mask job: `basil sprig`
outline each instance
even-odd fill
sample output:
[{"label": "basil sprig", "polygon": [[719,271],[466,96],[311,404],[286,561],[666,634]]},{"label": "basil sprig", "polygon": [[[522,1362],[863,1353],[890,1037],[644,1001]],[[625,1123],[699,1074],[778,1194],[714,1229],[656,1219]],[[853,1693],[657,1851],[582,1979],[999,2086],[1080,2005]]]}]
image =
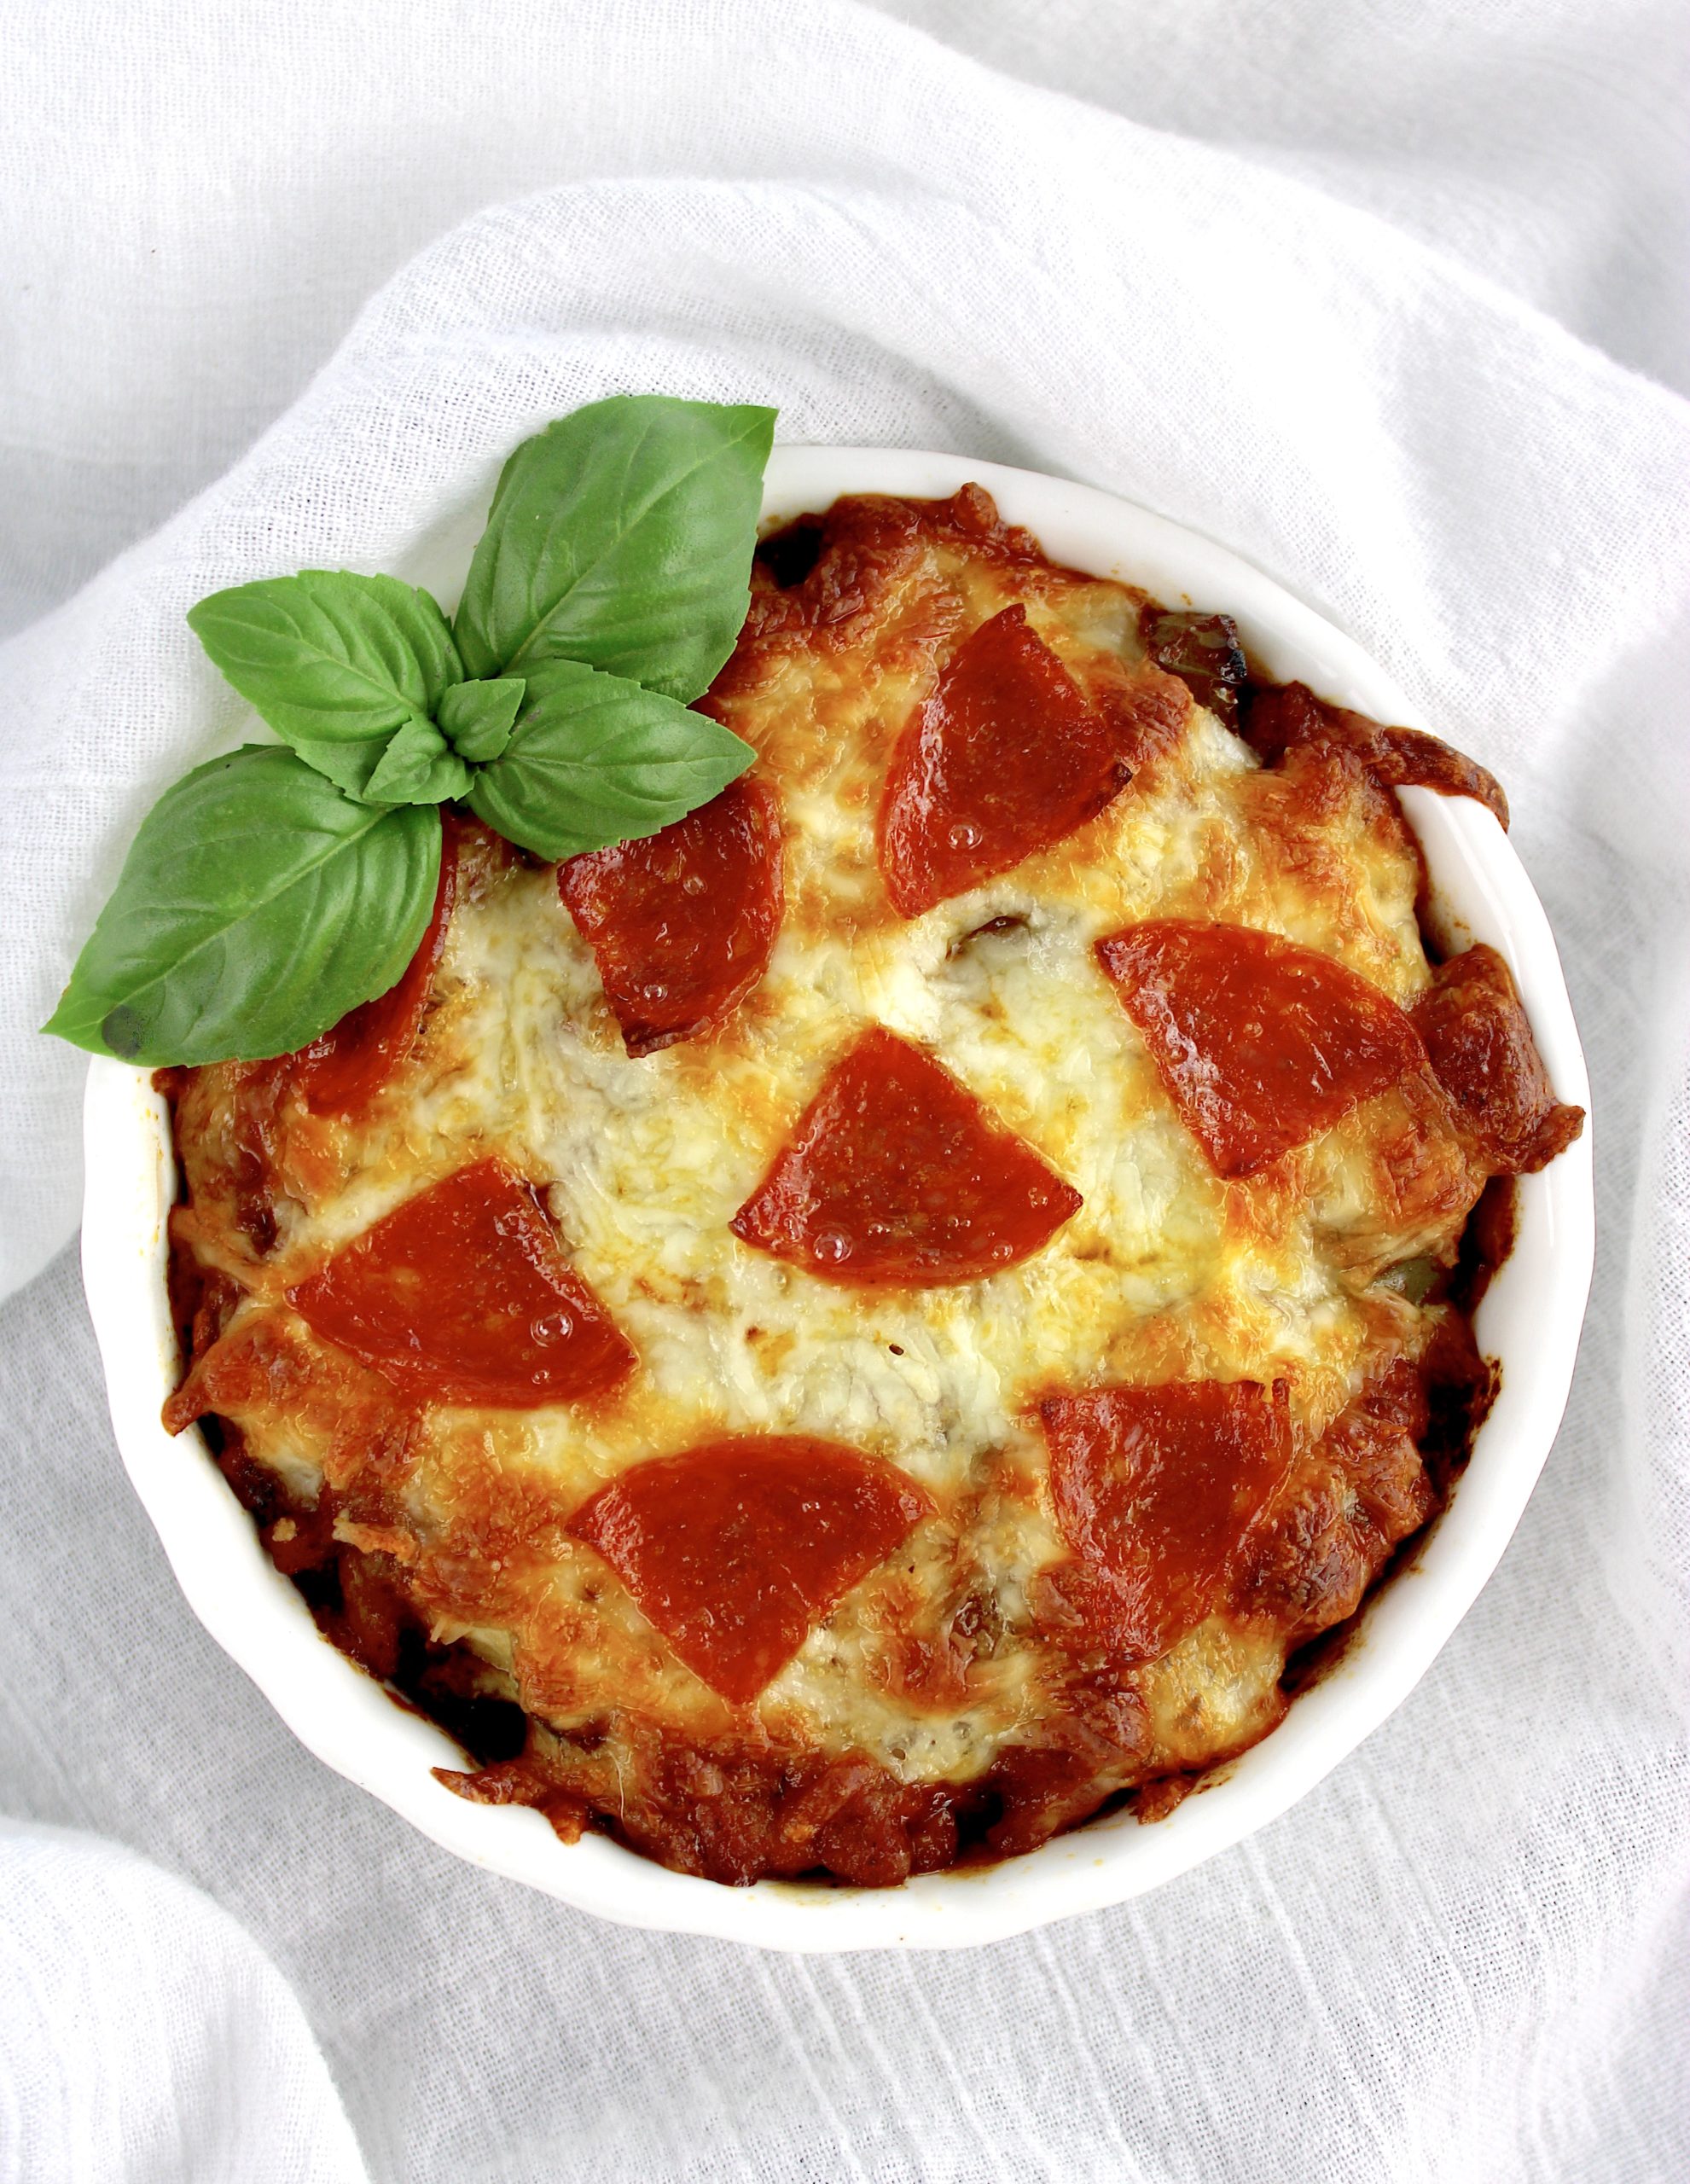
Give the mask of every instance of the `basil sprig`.
[{"label": "basil sprig", "polygon": [[471,676],[522,675],[547,659],[576,660],[686,703],[703,693],[731,652],[746,610],[749,552],[760,506],[761,479],[772,439],[773,413],[763,408],[624,398],[574,411],[520,447],[506,464],[470,567],[456,619],[456,636]]},{"label": "basil sprig", "polygon": [[533,668],[526,679],[526,697],[502,755],[479,769],[467,799],[474,812],[508,839],[549,861],[650,834],[711,799],[745,769],[752,753],[740,738],[709,718],[635,682],[563,658]]},{"label": "basil sprig", "polygon": [[214,663],[281,740],[203,764],[170,788],[146,818],[47,1031],[82,1048],[145,1066],[264,1059],[298,1049],[401,977],[426,928],[439,871],[439,803],[460,800],[514,843],[549,860],[653,834],[711,799],[752,762],[751,747],[687,702],[702,694],[731,652],[747,607],[749,572],[774,410],[625,395],[584,407],[520,445],[505,466],[452,623],[427,593],[387,577],[321,571],[241,584],[201,600],[187,618]]},{"label": "basil sprig", "polygon": [[[308,1021],[321,1030],[402,976],[428,924],[438,874],[441,828],[434,810],[413,806],[386,810],[353,800],[282,747],[250,745],[195,769],[167,791],[141,824],[115,892],[101,916],[48,1030],[87,1049],[143,1063],[264,1058],[308,1043],[292,1028]],[[272,1039],[253,1026],[269,1021],[283,1027]]]},{"label": "basil sprig", "polygon": [[464,678],[451,629],[432,596],[388,577],[307,570],[296,576],[247,584],[213,594],[190,608],[187,619],[212,659],[230,683],[302,759],[347,793],[362,797],[397,730],[429,723],[447,689]]}]

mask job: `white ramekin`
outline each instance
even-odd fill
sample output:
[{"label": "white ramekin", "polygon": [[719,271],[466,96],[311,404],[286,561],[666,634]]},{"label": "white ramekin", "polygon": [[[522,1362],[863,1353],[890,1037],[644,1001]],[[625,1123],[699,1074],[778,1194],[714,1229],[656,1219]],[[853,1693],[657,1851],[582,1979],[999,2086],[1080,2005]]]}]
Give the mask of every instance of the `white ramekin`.
[{"label": "white ramekin", "polygon": [[[159,1418],[179,1370],[165,1291],[166,1219],[177,1185],[165,1109],[144,1072],[96,1060],[88,1080],[83,1265],[120,1452],[194,1612],[316,1755],[465,1860],[617,1921],[796,1951],[976,1945],[1135,1896],[1242,1839],[1309,1792],[1403,1701],[1466,1612],[1507,1546],[1554,1438],[1569,1391],[1594,1255],[1591,1135],[1519,1186],[1518,1244],[1478,1309],[1479,1341],[1502,1365],[1501,1391],[1463,1477],[1406,1578],[1382,1589],[1337,1666],[1295,1702],[1282,1726],[1157,1824],[1114,1814],[1001,1866],[920,1877],[892,1891],[770,1881],[740,1891],[669,1872],[594,1834],[566,1847],[535,1811],[468,1804],[433,1780],[432,1766],[462,1763],[457,1747],[321,1639],[296,1589],[275,1571],[195,1428],[172,1440]],[[953,456],[904,451],[783,446],[770,463],[764,511],[779,519],[824,508],[841,493],[869,491],[936,497],[975,479],[1058,561],[1141,585],[1166,602],[1228,612],[1267,671],[1382,720],[1432,727],[1356,645],[1233,553],[1101,491]],[[1588,1107],[1588,1081],[1568,997],[1546,915],[1506,834],[1481,805],[1411,788],[1402,800],[1424,847],[1437,909],[1456,935],[1492,943],[1510,962],[1559,1096]],[[486,494],[418,539],[404,573],[455,598]]]}]

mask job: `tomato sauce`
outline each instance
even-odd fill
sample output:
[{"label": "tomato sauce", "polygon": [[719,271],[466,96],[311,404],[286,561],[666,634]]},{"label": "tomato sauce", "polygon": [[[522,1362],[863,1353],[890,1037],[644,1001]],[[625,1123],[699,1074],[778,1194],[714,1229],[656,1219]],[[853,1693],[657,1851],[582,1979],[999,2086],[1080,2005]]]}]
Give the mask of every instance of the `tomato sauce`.
[{"label": "tomato sauce", "polygon": [[762,1184],[729,1224],[742,1241],[839,1283],[917,1288],[983,1280],[1038,1251],[1082,1204],[1081,1196],[1022,1141],[994,1119],[976,1097],[921,1050],[878,1025],[864,1034],[833,1069]]}]

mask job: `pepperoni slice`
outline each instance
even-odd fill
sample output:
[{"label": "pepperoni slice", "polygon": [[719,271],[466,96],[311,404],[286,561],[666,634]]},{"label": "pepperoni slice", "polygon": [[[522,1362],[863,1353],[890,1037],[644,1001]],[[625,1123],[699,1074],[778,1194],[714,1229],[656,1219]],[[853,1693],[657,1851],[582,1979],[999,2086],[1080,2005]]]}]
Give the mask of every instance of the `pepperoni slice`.
[{"label": "pepperoni slice", "polygon": [[824,1278],[851,1285],[922,1287],[970,1282],[1000,1271],[1036,1252],[1082,1205],[1081,1196],[929,1055],[878,1025],[865,1032],[833,1070],[763,1182],[729,1224],[741,1240]]},{"label": "pepperoni slice", "polygon": [[1442,794],[1469,797],[1486,805],[1506,829],[1510,821],[1506,795],[1494,776],[1472,759],[1424,731],[1385,724],[1316,698],[1308,686],[1296,682],[1283,686],[1252,685],[1248,689],[1240,723],[1242,735],[1269,766],[1279,765],[1294,752],[1348,752],[1386,787],[1423,786]]},{"label": "pepperoni slice", "polygon": [[1255,1383],[1203,1380],[1146,1387],[1122,1386],[1048,1398],[1039,1408],[1050,1457],[1050,1484],[1059,1527],[1096,1581],[1085,1595],[1088,1611],[1111,1647],[1137,1660],[1159,1658],[1210,1612],[1240,1544],[1289,1468],[1291,1447],[1284,1383],[1271,1391]]},{"label": "pepperoni slice", "polygon": [[319,1273],[287,1292],[288,1302],[320,1335],[357,1356],[416,1400],[526,1409],[597,1394],[619,1382],[635,1364],[635,1353],[586,1283],[567,1265],[532,1185],[497,1157],[468,1166],[409,1199],[342,1249]]},{"label": "pepperoni slice", "polygon": [[929,1496],[897,1470],[844,1445],[808,1438],[746,1436],[723,1438],[641,1465],[597,1493],[570,1521],[569,1531],[594,1547],[618,1571],[642,1612],[701,1679],[730,1702],[751,1701],[798,1651],[812,1627],[934,1507]]},{"label": "pepperoni slice", "polygon": [[454,904],[457,868],[457,827],[448,814],[443,814],[440,868],[433,915],[410,963],[393,988],[351,1011],[293,1059],[293,1073],[304,1102],[312,1113],[350,1119],[362,1112],[413,1052]]},{"label": "pepperoni slice", "polygon": [[1432,988],[1415,1002],[1412,1019],[1426,1045],[1433,1071],[1497,1173],[1536,1173],[1578,1136],[1583,1127],[1583,1110],[1558,1103],[1508,966],[1497,951],[1481,942],[1437,969]]},{"label": "pepperoni slice", "polygon": [[879,857],[889,896],[900,915],[911,919],[1062,839],[1111,802],[1130,775],[1114,735],[1015,604],[973,630],[945,666],[935,690],[904,727],[893,753],[879,817]]},{"label": "pepperoni slice", "polygon": [[559,867],[560,894],[592,953],[630,1055],[643,1055],[719,1025],[764,973],[781,915],[781,851],[778,809],[767,788],[741,776],[711,802],[653,836],[575,857]]},{"label": "pepperoni slice", "polygon": [[1248,1176],[1330,1125],[1353,1106],[1426,1063],[1425,1051],[1407,1015],[1385,995],[1335,960],[1265,932],[1216,921],[1165,920],[1142,922],[1097,943],[1098,957],[1147,1047],[1162,1082],[1185,1124],[1199,1141],[1217,1172],[1228,1178]]}]

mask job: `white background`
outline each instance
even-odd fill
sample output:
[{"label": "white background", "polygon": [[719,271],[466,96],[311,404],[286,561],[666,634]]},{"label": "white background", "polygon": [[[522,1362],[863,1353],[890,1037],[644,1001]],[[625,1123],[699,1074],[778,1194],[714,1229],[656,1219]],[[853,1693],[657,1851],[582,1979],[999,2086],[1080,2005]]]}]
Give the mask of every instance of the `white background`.
[{"label": "white background", "polygon": [[[1690,1162],[1687,1066],[1686,572],[1690,572],[1683,23],[1670,4],[955,0],[889,13],[746,0],[95,5],[15,7],[0,37],[0,1261],[16,1291],[0,1314],[0,1806],[39,1827],[0,1834],[0,2157],[7,2178],[753,2179],[1675,2179],[1690,2170]],[[138,811],[230,718],[181,633],[181,608],[212,585],[321,559],[367,566],[539,419],[619,383],[781,401],[785,436],[943,445],[1089,478],[1221,537],[1351,630],[1512,791],[1517,841],[1557,926],[1595,1082],[1601,1257],[1570,1420],[1503,1570],[1414,1699],[1321,1792],[1255,1842],[1145,1902],[967,1957],[798,1962],[613,1930],[454,1865],[301,1753],[187,1615],[118,1467],[73,1266],[76,1066],[32,1037]]]}]

